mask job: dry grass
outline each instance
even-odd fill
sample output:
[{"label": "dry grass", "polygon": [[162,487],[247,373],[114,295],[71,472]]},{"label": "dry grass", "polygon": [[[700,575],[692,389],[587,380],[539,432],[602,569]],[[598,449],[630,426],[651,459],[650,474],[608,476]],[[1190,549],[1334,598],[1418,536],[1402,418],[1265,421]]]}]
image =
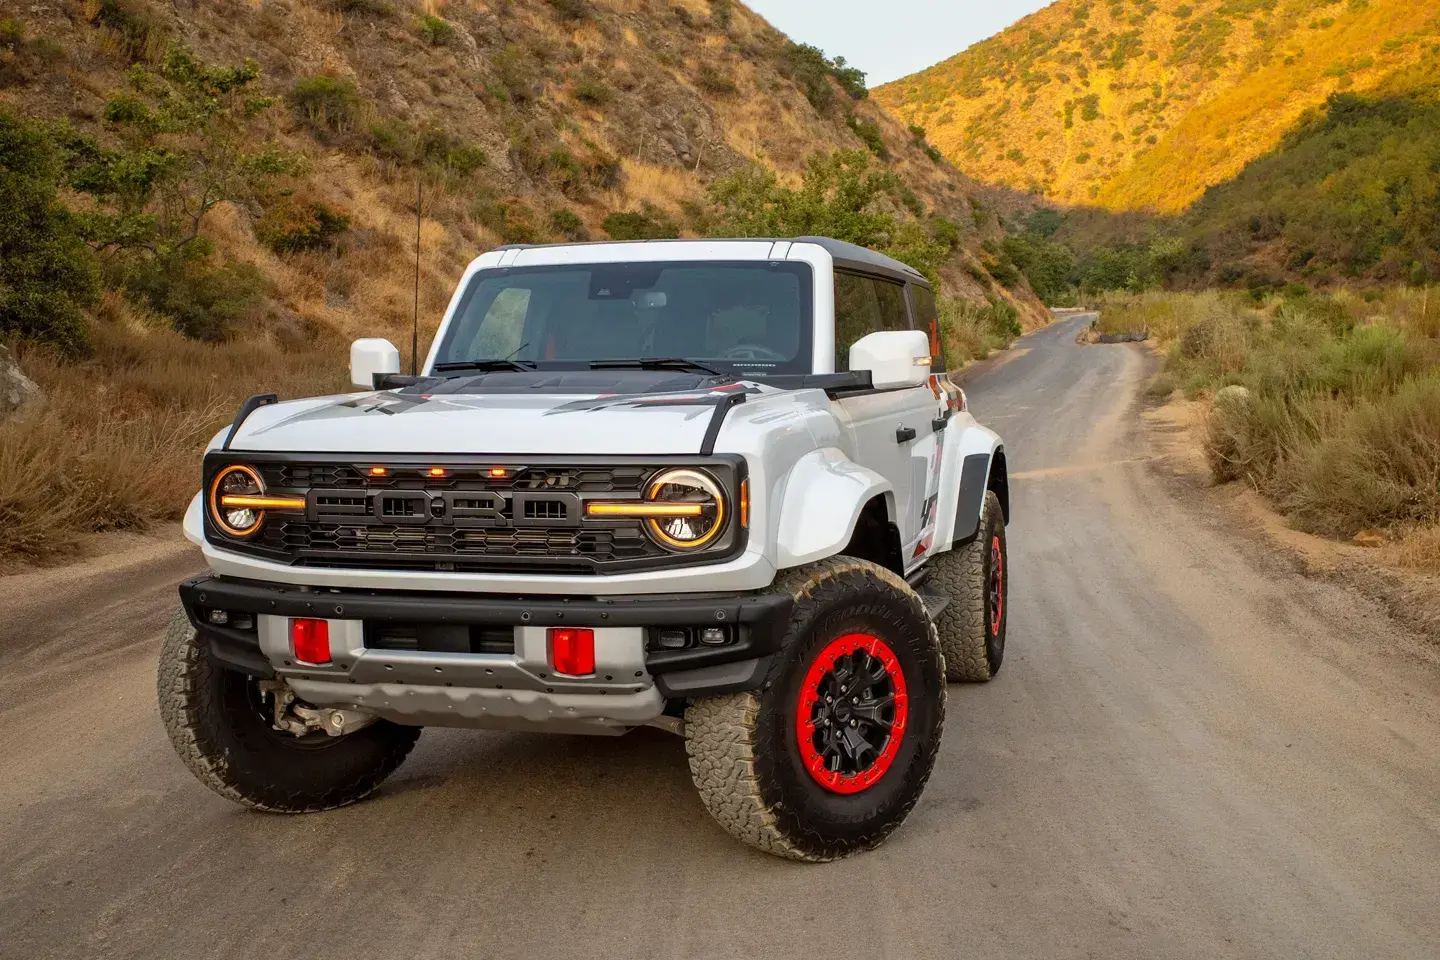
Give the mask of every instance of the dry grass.
[{"label": "dry grass", "polygon": [[80,363],[61,363],[53,355],[15,343],[23,368],[44,389],[47,401],[40,411],[0,425],[0,562],[47,562],[74,555],[90,532],[144,528],[155,521],[178,519],[199,484],[199,454],[208,440],[231,419],[245,395],[271,391],[289,397],[329,393],[344,388],[343,349],[330,338],[294,349],[263,341],[218,345],[201,344],[147,324],[111,302],[113,319],[93,325],[91,357]]},{"label": "dry grass", "polygon": [[1266,496],[1303,529],[1346,538],[1367,527],[1412,532],[1411,562],[1430,565],[1432,532],[1440,521],[1440,321],[1438,291],[1396,290],[1375,301],[1351,295],[1274,298],[1259,306],[1233,294],[1152,294],[1108,297],[1102,308],[1115,330],[1149,326],[1168,350],[1166,377],[1193,397],[1207,397],[1229,384],[1244,386],[1245,393],[1216,396],[1207,423],[1207,455],[1216,481],[1244,480]]},{"label": "dry grass", "polygon": [[1420,528],[1411,532],[1402,540],[1396,553],[1396,559],[1399,565],[1414,569],[1440,573],[1440,525],[1426,528]]}]

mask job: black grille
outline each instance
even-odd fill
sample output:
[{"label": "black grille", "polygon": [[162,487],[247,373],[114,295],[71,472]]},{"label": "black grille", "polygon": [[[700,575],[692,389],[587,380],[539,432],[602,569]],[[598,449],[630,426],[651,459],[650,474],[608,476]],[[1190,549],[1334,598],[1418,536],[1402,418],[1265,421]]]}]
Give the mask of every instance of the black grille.
[{"label": "black grille", "polygon": [[566,557],[585,558],[601,562],[643,558],[657,554],[657,549],[638,525],[592,530],[532,529],[497,528],[489,529],[463,529],[392,525],[349,526],[341,524],[318,524],[278,517],[268,520],[259,542],[269,549],[292,554],[314,553],[444,555],[459,558],[484,557]]},{"label": "black grille", "polygon": [[[259,534],[230,548],[295,565],[333,568],[580,574],[724,560],[742,546],[742,533],[726,534],[724,548],[693,556],[672,553],[656,543],[634,518],[588,518],[584,505],[587,498],[641,498],[651,478],[675,463],[639,461],[598,465],[542,464],[441,458],[436,463],[396,456],[368,462],[358,458],[311,461],[258,457],[250,461],[261,473],[268,492],[306,497],[305,512],[269,512]],[[739,480],[731,462],[721,459],[706,465],[733,491]]]}]

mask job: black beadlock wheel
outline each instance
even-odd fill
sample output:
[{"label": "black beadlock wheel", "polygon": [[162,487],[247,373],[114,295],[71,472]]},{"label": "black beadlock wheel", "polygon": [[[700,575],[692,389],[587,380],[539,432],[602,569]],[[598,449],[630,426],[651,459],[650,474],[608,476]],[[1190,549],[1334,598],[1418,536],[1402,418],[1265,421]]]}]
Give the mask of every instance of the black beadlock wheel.
[{"label": "black beadlock wheel", "polygon": [[945,687],[938,641],[918,596],[894,573],[868,562],[839,556],[786,573],[773,588],[793,595],[795,604],[787,634],[760,690],[702,699],[688,704],[685,729],[691,774],[706,808],[732,836],[763,851],[792,859],[826,861],[877,846],[903,822],[918,801],[935,762],[943,724]]},{"label": "black beadlock wheel", "polygon": [[270,719],[271,706],[261,697],[256,679],[227,669],[214,660],[182,609],[172,621],[162,646],[157,677],[158,700],[164,725],[177,754],[200,782],[227,799],[270,813],[316,812],[345,806],[366,797],[400,766],[418,739],[422,729],[379,720],[355,732],[334,738],[319,732],[300,737],[275,729]]},{"label": "black beadlock wheel", "polygon": [[928,584],[945,592],[951,600],[937,620],[936,626],[945,660],[947,679],[953,682],[987,682],[997,675],[1003,662],[1008,619],[1008,559],[1003,511],[995,494],[987,491],[983,504],[979,530],[975,540],[942,554],[931,561]]}]

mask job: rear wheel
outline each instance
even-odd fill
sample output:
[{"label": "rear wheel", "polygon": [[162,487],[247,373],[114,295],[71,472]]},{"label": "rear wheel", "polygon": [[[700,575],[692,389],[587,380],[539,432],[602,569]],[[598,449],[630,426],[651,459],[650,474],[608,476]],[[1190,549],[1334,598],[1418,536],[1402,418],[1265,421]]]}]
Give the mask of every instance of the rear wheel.
[{"label": "rear wheel", "polygon": [[1003,512],[996,494],[987,490],[983,504],[979,531],[975,540],[939,556],[932,561],[929,583],[944,591],[951,600],[935,623],[945,658],[947,679],[953,682],[986,682],[997,674],[1003,662],[1008,614],[1008,560]]},{"label": "rear wheel", "polygon": [[216,663],[182,609],[174,618],[162,645],[157,682],[161,718],[176,752],[199,781],[227,799],[268,812],[292,813],[315,812],[348,805],[366,797],[403,762],[422,730],[379,720],[355,732],[336,737],[318,731],[301,736],[275,729],[272,719],[274,707],[263,696],[257,680]]},{"label": "rear wheel", "polygon": [[904,821],[918,800],[935,762],[943,721],[945,689],[937,640],[918,596],[894,573],[867,562],[838,556],[791,572],[775,584],[796,599],[789,630],[760,690],[693,701],[686,712],[686,738],[692,776],[708,811],[735,838],[774,855],[822,862],[876,846]]}]

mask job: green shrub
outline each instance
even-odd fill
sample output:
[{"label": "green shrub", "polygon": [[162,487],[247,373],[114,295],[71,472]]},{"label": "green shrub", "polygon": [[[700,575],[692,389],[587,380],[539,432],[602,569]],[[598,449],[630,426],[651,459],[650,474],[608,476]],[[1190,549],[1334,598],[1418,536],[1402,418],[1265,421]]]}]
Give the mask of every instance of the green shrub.
[{"label": "green shrub", "polygon": [[904,261],[932,279],[951,251],[931,234],[922,223],[895,215],[885,208],[887,201],[903,201],[902,185],[893,171],[875,169],[869,153],[860,150],[810,156],[799,188],[782,184],[771,170],[761,167],[747,168],[713,182],[708,193],[715,210],[710,229],[721,235],[748,237],[824,235],[879,250]]},{"label": "green shrub", "polygon": [[589,14],[588,4],[583,0],[546,0],[562,19],[575,21],[585,19]]},{"label": "green shrub", "polygon": [[934,216],[930,218],[929,225],[931,236],[938,243],[943,245],[947,250],[954,251],[960,246],[961,238],[961,229],[958,223],[942,216]]},{"label": "green shrub", "polygon": [[819,49],[811,45],[790,43],[784,49],[781,65],[783,71],[798,84],[812,105],[823,112],[833,100],[832,78],[839,83],[843,91],[854,100],[862,99],[868,96],[864,72],[848,66],[844,57],[829,58]]},{"label": "green shrub", "polygon": [[729,73],[710,63],[702,63],[699,68],[696,79],[696,84],[701,90],[716,96],[730,96],[738,93],[738,87]]},{"label": "green shrub", "polygon": [[733,5],[732,0],[710,0],[711,12],[711,18],[717,27],[722,31],[727,31],[731,25],[733,14]]},{"label": "green shrub", "polygon": [[396,118],[385,118],[371,125],[368,131],[369,149],[379,157],[404,166],[423,167],[461,179],[469,177],[488,163],[488,157],[483,148],[448,133],[443,127],[428,125],[415,128]]},{"label": "green shrub", "polygon": [[15,18],[0,19],[0,87],[28,82],[36,78],[40,73],[65,59],[65,49],[48,37],[27,38],[23,24]]},{"label": "green shrub", "polygon": [[552,212],[550,216],[550,227],[554,233],[568,240],[575,241],[585,241],[590,239],[589,233],[582,219],[571,210],[561,209]]},{"label": "green shrub", "polygon": [[417,15],[416,22],[416,29],[421,38],[428,44],[432,46],[443,46],[448,44],[455,38],[456,32],[454,26],[443,18],[428,13],[422,12]]},{"label": "green shrub", "polygon": [[56,199],[60,167],[51,138],[37,125],[0,112],[0,332],[51,342],[69,353],[84,346],[85,328],[81,310],[95,301],[98,274],[94,257],[84,242],[76,218]]},{"label": "green shrub", "polygon": [[597,72],[587,69],[579,73],[574,80],[573,91],[576,98],[582,102],[595,106],[601,106],[613,99],[614,91]]},{"label": "green shrub", "polygon": [[630,211],[613,213],[606,217],[602,223],[602,229],[613,239],[618,241],[633,240],[672,239],[679,236],[677,225],[659,210],[647,204],[641,212]]},{"label": "green shrub", "polygon": [[252,263],[213,263],[210,257],[177,257],[155,259],[133,270],[126,278],[128,292],[151,309],[170,318],[178,332],[196,339],[214,341],[227,339],[234,334],[234,324],[260,304],[269,287],[268,282]]},{"label": "green shrub", "polygon": [[388,0],[334,0],[334,6],[339,12],[361,15],[389,17],[393,15],[395,11],[394,5]]},{"label": "green shrub", "polygon": [[941,296],[938,306],[941,335],[945,342],[947,359],[952,363],[973,359],[985,359],[993,350],[1006,348],[1021,332],[1018,321],[1018,314],[1014,307],[1002,301],[990,301],[983,305]]},{"label": "green shrub", "polygon": [[534,89],[539,77],[539,72],[533,60],[525,50],[512,42],[504,47],[493,56],[492,65],[499,80],[504,97],[521,103],[526,102],[534,96]]},{"label": "green shrub", "polygon": [[882,160],[888,160],[890,155],[879,127],[875,122],[862,119],[852,112],[846,115],[846,124],[865,145],[868,150],[878,158]]},{"label": "green shrub", "polygon": [[319,202],[297,202],[292,198],[286,198],[270,208],[256,224],[256,236],[278,254],[333,249],[350,226],[350,216]]},{"label": "green shrub", "polygon": [[362,100],[353,80],[325,75],[317,75],[298,79],[286,96],[287,103],[315,130],[342,133],[350,129],[359,117]]},{"label": "green shrub", "polygon": [[126,57],[133,62],[148,59],[164,37],[164,30],[144,13],[138,11],[129,0],[100,0],[91,19],[91,24],[106,30]]}]

